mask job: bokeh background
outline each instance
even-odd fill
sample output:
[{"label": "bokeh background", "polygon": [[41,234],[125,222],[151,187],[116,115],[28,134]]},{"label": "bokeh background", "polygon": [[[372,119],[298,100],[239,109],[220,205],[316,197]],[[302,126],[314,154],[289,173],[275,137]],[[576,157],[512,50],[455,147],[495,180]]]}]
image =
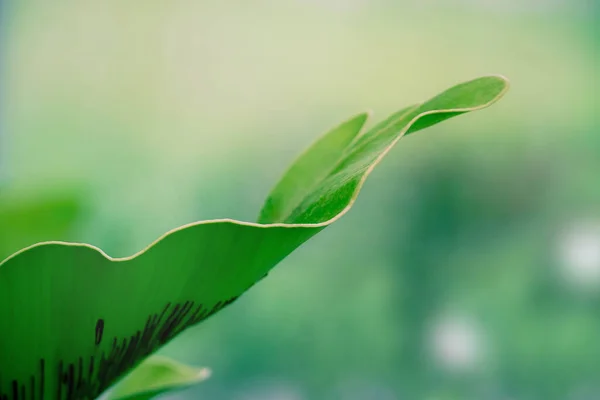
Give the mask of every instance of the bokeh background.
[{"label": "bokeh background", "polygon": [[162,352],[180,360],[214,370],[210,381],[166,399],[301,400],[483,399],[487,400],[600,399],[600,109],[598,98],[600,63],[600,3],[596,0],[330,0],[12,1],[0,0],[0,259],[39,240],[89,241],[113,256],[131,255],[168,230],[191,221],[228,217],[254,221],[268,191],[294,157],[324,131],[358,111],[373,109],[376,119],[464,80],[494,72],[510,77],[512,89],[499,104],[482,112],[457,118],[402,141],[368,181],[352,212],[295,252],[240,301],[206,323],[187,331]]}]

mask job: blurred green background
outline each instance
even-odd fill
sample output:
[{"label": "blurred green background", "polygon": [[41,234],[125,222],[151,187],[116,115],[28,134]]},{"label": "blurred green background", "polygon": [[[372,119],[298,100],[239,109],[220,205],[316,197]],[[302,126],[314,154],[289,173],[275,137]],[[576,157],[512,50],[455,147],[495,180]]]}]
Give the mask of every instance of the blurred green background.
[{"label": "blurred green background", "polygon": [[167,230],[192,221],[227,217],[254,221],[268,191],[294,157],[323,132],[359,110],[373,109],[376,119],[464,80],[495,72],[509,77],[513,86],[506,98],[489,110],[453,120],[402,141],[369,180],[353,211],[293,254],[239,302],[206,323],[188,331],[162,351],[180,360],[213,369],[212,379],[192,389],[164,397],[171,399],[295,400],[485,399],[494,400],[556,399],[583,400],[600,399],[600,106],[598,99],[600,60],[600,8],[596,0],[361,0],[155,1],[5,1],[0,28],[2,56],[0,154],[0,260],[25,246],[44,240],[86,241],[116,257],[137,252]]}]

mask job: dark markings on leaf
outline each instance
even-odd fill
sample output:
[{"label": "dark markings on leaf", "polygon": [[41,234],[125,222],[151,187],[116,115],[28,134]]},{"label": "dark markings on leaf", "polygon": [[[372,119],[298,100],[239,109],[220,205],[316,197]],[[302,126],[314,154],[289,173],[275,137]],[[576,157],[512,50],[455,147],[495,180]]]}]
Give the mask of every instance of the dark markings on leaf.
[{"label": "dark markings on leaf", "polygon": [[[39,398],[40,400],[44,400],[45,384],[45,360],[41,358],[40,363],[40,368],[39,383],[40,381],[39,388]],[[34,378],[34,384],[35,382],[35,376]],[[35,396],[32,397],[35,399]]]},{"label": "dark markings on leaf", "polygon": [[[159,313],[149,315],[142,330],[138,330],[130,336],[122,338],[113,337],[110,350],[101,352],[86,359],[79,357],[73,361],[61,360],[54,367],[55,372],[56,397],[51,400],[94,400],[120,377],[134,367],[142,360],[187,328],[202,321],[235,301],[237,296],[226,301],[220,301],[210,309],[191,301],[173,304],[169,303]],[[24,381],[9,380],[10,386],[7,392],[3,392],[3,377],[0,373],[0,400],[44,400],[47,381],[46,372],[52,369],[42,357],[39,362],[39,370]],[[96,347],[101,345],[106,325],[109,321],[98,319],[95,327],[94,343]]]},{"label": "dark markings on leaf", "polygon": [[102,340],[104,327],[104,320],[102,319],[98,319],[95,330],[95,344],[96,346],[100,345]]},{"label": "dark markings on leaf", "polygon": [[63,367],[63,362],[62,359],[59,363],[58,370],[58,379],[59,383],[57,389],[57,399],[62,399],[62,392],[63,384],[62,386]]}]

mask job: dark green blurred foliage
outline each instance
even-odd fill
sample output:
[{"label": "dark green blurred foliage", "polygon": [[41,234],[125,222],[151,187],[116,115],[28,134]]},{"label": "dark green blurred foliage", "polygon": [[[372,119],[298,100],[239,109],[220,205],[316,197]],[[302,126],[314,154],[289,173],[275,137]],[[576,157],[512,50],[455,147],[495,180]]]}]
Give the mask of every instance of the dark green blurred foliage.
[{"label": "dark green blurred foliage", "polygon": [[[406,282],[395,290],[399,304],[402,300],[406,305],[399,314],[399,328],[408,331],[407,339],[399,353],[404,387],[414,387],[412,395],[417,397],[429,390],[432,382],[444,382],[455,391],[471,398],[485,398],[486,391],[496,391],[498,395],[520,398],[567,398],[573,387],[585,382],[592,384],[599,365],[600,346],[593,340],[600,328],[595,312],[599,304],[596,296],[584,299],[565,292],[559,279],[551,274],[552,261],[546,251],[553,246],[550,230],[558,221],[553,220],[552,196],[562,185],[553,170],[553,158],[537,151],[533,158],[520,144],[503,145],[499,157],[487,159],[486,168],[478,168],[478,159],[465,155],[449,157],[439,154],[418,170],[404,186],[415,188],[408,202],[396,217],[409,227],[398,232],[404,240],[388,244],[388,258],[397,282]],[[473,374],[471,384],[463,376],[448,378],[422,353],[427,347],[428,324],[437,314],[449,308],[461,308],[477,318],[494,339],[493,361]]]}]

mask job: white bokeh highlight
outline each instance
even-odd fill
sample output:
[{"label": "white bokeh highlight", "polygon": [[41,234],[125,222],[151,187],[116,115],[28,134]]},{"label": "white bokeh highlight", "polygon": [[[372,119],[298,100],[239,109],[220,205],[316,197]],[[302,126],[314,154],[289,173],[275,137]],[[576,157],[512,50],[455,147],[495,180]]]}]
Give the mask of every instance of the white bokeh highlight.
[{"label": "white bokeh highlight", "polygon": [[559,263],[562,275],[567,282],[580,288],[596,288],[600,287],[600,222],[592,223],[589,222],[585,223],[579,223],[568,229],[561,235],[558,246],[559,254]]},{"label": "white bokeh highlight", "polygon": [[483,351],[483,334],[473,319],[464,316],[454,315],[446,315],[439,318],[433,323],[430,334],[430,351],[433,357],[439,366],[452,371],[461,372],[466,372],[471,370],[477,366],[481,360]]}]

